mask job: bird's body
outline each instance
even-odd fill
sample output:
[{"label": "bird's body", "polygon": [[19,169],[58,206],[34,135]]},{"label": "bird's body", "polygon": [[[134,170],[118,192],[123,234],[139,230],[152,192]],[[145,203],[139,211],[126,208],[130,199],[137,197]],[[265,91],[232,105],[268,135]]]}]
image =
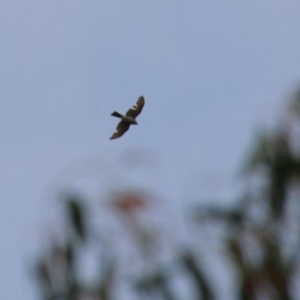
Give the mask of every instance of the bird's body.
[{"label": "bird's body", "polygon": [[115,111],[110,115],[121,119],[124,121],[128,122],[132,125],[137,125],[137,121],[133,118],[129,116],[126,116],[125,114],[125,116],[121,114],[116,111]]},{"label": "bird's body", "polygon": [[121,120],[118,124],[116,130],[110,138],[111,139],[115,139],[120,137],[129,129],[130,125],[137,125],[136,117],[140,114],[142,110],[145,103],[144,97],[140,96],[135,105],[127,111],[126,115],[123,115],[116,111],[114,111],[111,115],[115,117],[120,118]]}]

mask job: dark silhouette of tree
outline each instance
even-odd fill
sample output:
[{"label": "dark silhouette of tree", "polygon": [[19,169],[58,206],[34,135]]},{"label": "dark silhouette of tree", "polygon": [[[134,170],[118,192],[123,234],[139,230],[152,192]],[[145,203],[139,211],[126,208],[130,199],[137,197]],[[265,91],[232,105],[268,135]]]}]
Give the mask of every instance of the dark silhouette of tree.
[{"label": "dark silhouette of tree", "polygon": [[[111,197],[109,206],[119,221],[126,237],[120,235],[123,245],[118,247],[105,241],[97,224],[97,210],[91,208],[86,200],[77,194],[65,196],[62,206],[64,207],[63,220],[59,236],[52,239],[34,263],[35,279],[40,291],[40,298],[44,300],[79,300],[92,299],[99,300],[122,299],[159,299],[172,300],[191,299],[212,300],[223,299],[219,284],[209,273],[209,267],[199,248],[178,243],[174,249],[172,259],[161,259],[160,241],[164,238],[164,234],[157,235],[143,216],[152,204],[149,194],[137,188],[129,191],[121,189]],[[275,300],[295,300],[299,299],[300,283],[299,261],[300,255],[300,124],[300,90],[289,102],[278,123],[274,128],[260,134],[256,140],[241,174],[243,180],[249,183],[247,188],[231,207],[222,207],[215,205],[204,205],[196,204],[192,209],[187,207],[187,222],[210,234],[209,239],[218,241],[221,251],[209,249],[209,256],[219,261],[226,260],[228,272],[222,268],[221,277],[233,276],[234,288],[229,299],[246,300],[270,299]],[[125,266],[126,270],[133,269],[143,261],[147,267],[122,277],[119,257],[130,251],[134,254]],[[86,261],[90,256],[94,257],[92,266],[93,276],[84,276]],[[193,232],[192,240],[205,249],[207,242],[201,234],[197,235]],[[125,281],[126,288],[123,293],[116,292]]]}]

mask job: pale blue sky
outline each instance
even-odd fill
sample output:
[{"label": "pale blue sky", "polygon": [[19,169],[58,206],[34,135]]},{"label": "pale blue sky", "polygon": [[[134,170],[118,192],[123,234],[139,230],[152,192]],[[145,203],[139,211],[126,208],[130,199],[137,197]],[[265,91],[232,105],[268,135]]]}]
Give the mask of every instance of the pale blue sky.
[{"label": "pale blue sky", "polygon": [[[32,243],[36,242],[44,215],[43,209],[50,206],[43,197],[46,188],[56,179],[56,174],[67,165],[82,158],[97,156],[105,161],[107,165],[117,169],[117,158],[128,149],[145,149],[154,154],[159,164],[145,175],[138,172],[127,176],[154,188],[173,201],[179,201],[191,175],[214,170],[230,177],[239,165],[258,125],[276,115],[284,98],[297,84],[300,76],[299,59],[300,48],[299,35],[300,21],[299,16],[300,8],[299,1],[262,0],[244,1],[236,0],[218,1],[186,1],[166,0],[156,1],[116,0],[112,1],[80,0],[10,0],[0,2],[0,85],[1,189],[0,234],[1,238],[0,273],[0,299],[33,299],[32,289],[25,267]],[[117,122],[109,115],[114,109],[124,111],[135,102],[139,95],[145,95],[146,104],[137,127],[133,128],[121,139],[110,142],[109,138]]]}]

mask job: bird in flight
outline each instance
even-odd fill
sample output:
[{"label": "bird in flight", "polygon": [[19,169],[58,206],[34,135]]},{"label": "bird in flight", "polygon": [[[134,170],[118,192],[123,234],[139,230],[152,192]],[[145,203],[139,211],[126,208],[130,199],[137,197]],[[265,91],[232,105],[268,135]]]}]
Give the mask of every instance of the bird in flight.
[{"label": "bird in flight", "polygon": [[121,119],[121,120],[118,124],[115,131],[110,138],[111,139],[116,139],[120,137],[129,129],[130,125],[137,125],[136,117],[140,114],[144,106],[145,102],[144,96],[140,96],[137,101],[135,105],[126,112],[126,115],[123,115],[116,111],[115,111],[110,115],[116,117]]}]

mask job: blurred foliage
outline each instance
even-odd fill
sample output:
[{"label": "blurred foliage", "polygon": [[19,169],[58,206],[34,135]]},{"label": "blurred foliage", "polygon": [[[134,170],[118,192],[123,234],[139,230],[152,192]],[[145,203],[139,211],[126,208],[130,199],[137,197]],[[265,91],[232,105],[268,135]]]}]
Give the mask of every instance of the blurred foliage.
[{"label": "blurred foliage", "polygon": [[[191,232],[193,242],[189,246],[179,243],[172,248],[172,258],[161,255],[160,241],[164,239],[163,229],[159,228],[159,233],[155,232],[144,215],[153,205],[150,194],[137,188],[129,191],[121,189],[113,193],[108,203],[115,216],[120,222],[123,234],[119,233],[120,245],[104,242],[105,239],[113,238],[114,232],[106,232],[104,239],[97,222],[91,222],[97,218],[97,211],[90,209],[87,201],[77,195],[66,196],[63,203],[64,213],[60,237],[50,241],[35,262],[34,272],[37,285],[40,291],[40,300],[70,300],[149,299],[179,300],[184,299],[215,300],[220,299],[255,300],[259,299],[286,300],[299,299],[300,285],[299,261],[300,255],[300,204],[299,200],[300,158],[299,152],[300,98],[299,90],[288,105],[276,127],[260,134],[257,138],[244,166],[243,173],[245,180],[251,183],[241,196],[230,206],[224,207],[212,204],[208,205],[195,204],[187,218],[187,222],[198,230]],[[231,296],[222,296],[221,285],[213,278],[209,264],[206,260],[207,255],[217,262],[227,261],[226,267],[219,270],[219,277],[232,278]],[[95,259],[92,265],[93,276],[84,276],[85,257],[91,256],[91,248]],[[131,249],[135,249],[134,254],[122,268],[119,260]],[[213,239],[218,241],[218,250],[210,246]],[[208,250],[205,257],[203,248]],[[205,239],[203,232],[208,232]],[[93,218],[89,211],[93,211]]]}]

